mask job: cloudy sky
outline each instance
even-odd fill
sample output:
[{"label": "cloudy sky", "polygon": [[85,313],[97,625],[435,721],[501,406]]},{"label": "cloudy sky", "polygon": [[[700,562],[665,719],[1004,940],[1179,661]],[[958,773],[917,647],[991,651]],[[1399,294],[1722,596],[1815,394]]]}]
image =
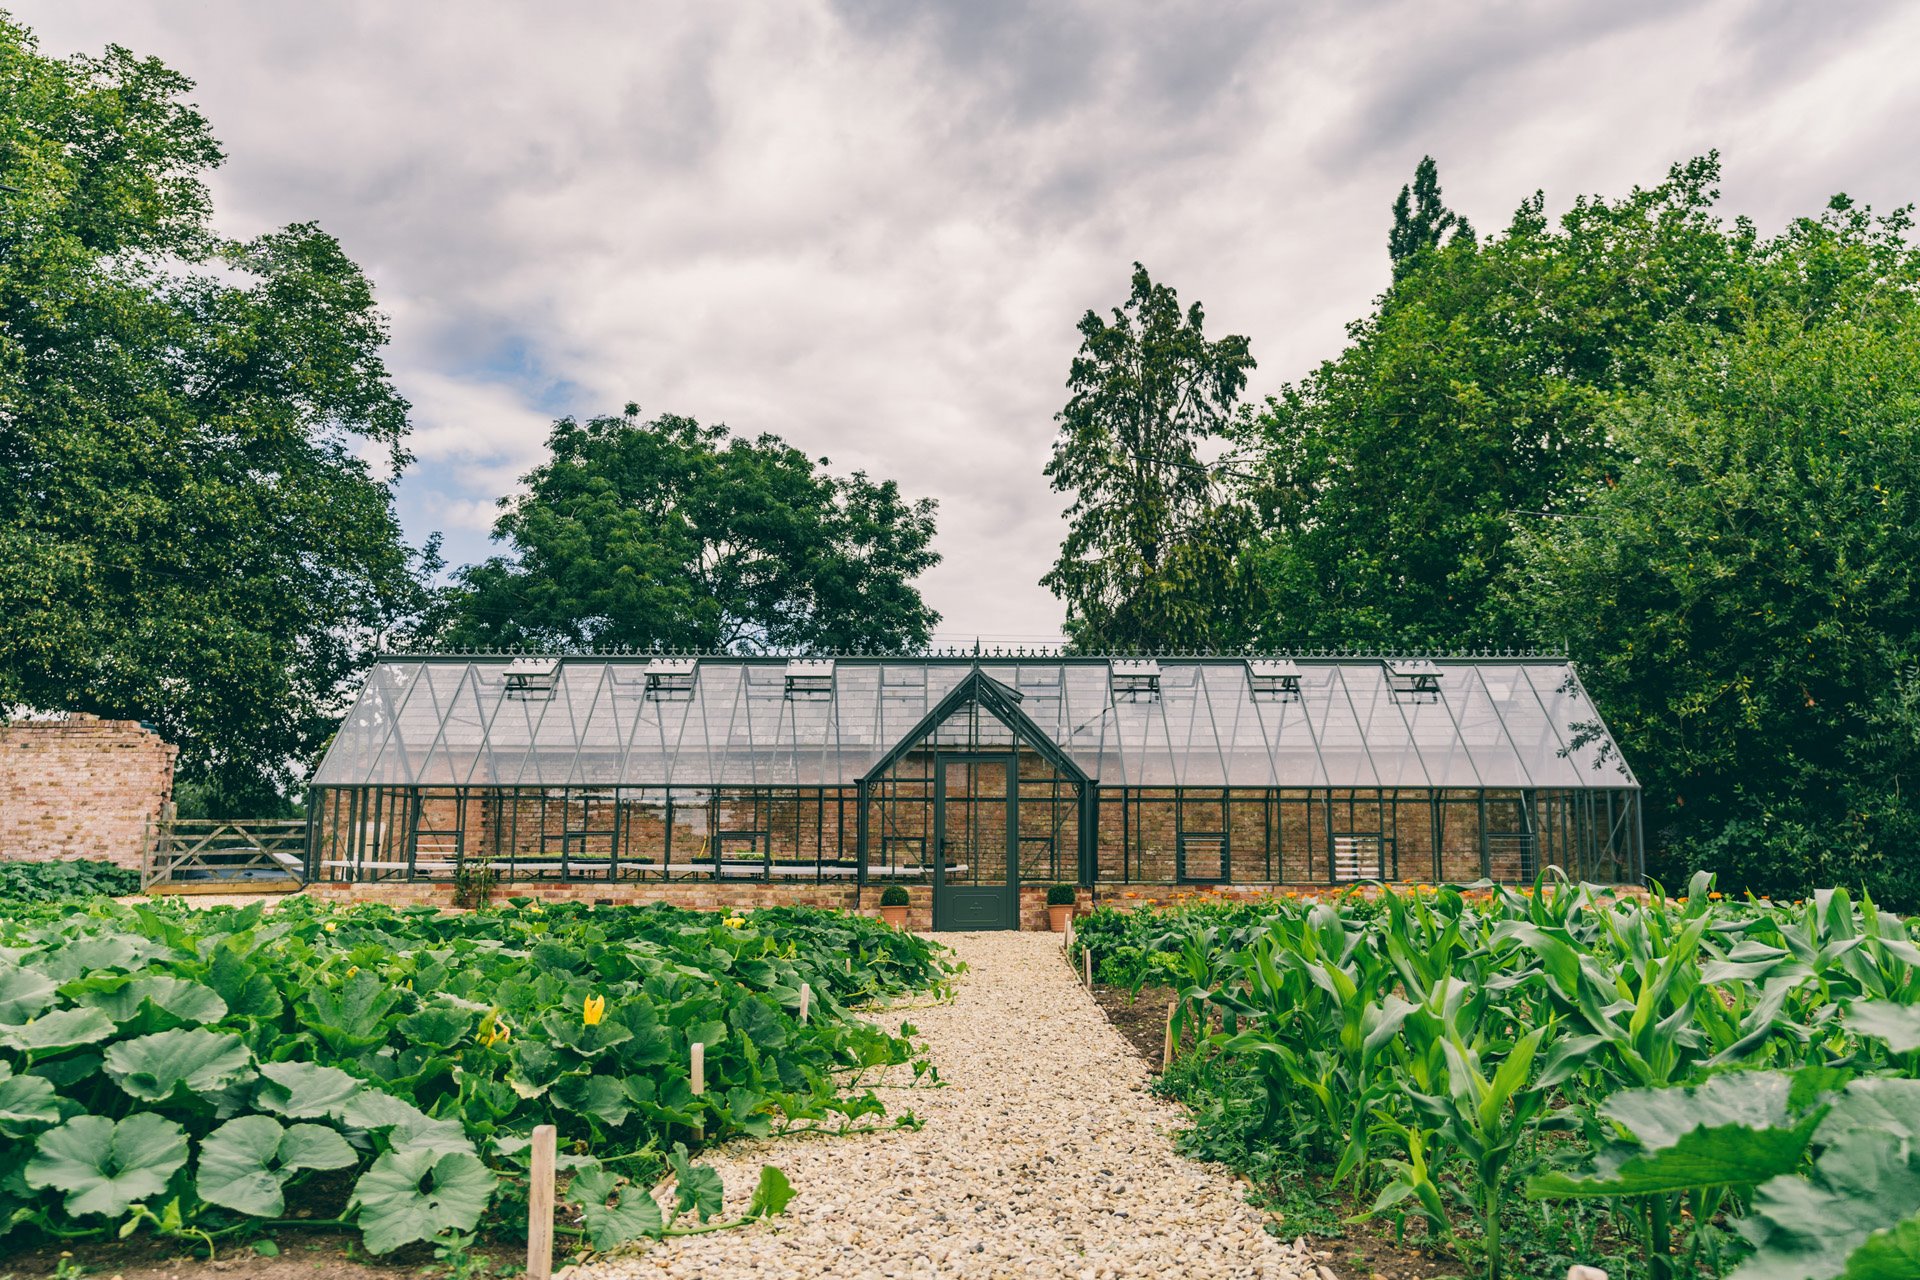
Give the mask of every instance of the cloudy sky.
[{"label": "cloudy sky", "polygon": [[1717,147],[1724,153],[1726,207],[1771,228],[1842,190],[1882,208],[1920,197],[1920,152],[1910,142],[1919,96],[1920,7],[1866,0],[1564,3],[1015,4],[1005,0],[740,4],[110,0],[0,0],[56,54],[121,43],[184,71],[231,158],[214,181],[220,224],[235,234],[316,219],[371,273],[393,325],[392,370],[415,409],[417,463],[399,487],[409,533],[444,532],[455,563],[484,555],[495,502],[539,456],[552,417],[614,411],[625,402],[779,434],[843,471],[860,467],[938,501],[942,565],[923,581],[948,641],[1040,639],[1058,633],[1059,605],[1037,583],[1058,546],[1063,503],[1042,477],[1080,313],[1120,302],[1134,259],[1207,309],[1210,332],[1251,335],[1261,395],[1339,350],[1343,328],[1385,284],[1388,205],[1423,153],[1437,157],[1447,199],[1486,233],[1537,187],[1552,207],[1658,180],[1670,162]]}]

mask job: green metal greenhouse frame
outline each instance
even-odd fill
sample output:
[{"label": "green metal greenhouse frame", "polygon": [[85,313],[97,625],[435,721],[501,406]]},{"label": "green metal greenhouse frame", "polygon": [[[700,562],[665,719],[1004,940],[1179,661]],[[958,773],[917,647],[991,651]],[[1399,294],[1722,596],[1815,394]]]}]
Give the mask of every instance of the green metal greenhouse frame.
[{"label": "green metal greenhouse frame", "polygon": [[309,785],[307,872],[314,880],[437,880],[482,862],[502,880],[758,880],[787,883],[931,883],[938,889],[1050,879],[1095,884],[1321,884],[1373,879],[1528,880],[1547,865],[1584,879],[1639,882],[1644,870],[1639,786],[1567,659],[1532,655],[1419,657],[1318,654],[1150,657],[980,652],[906,656],[433,654],[377,662]]}]

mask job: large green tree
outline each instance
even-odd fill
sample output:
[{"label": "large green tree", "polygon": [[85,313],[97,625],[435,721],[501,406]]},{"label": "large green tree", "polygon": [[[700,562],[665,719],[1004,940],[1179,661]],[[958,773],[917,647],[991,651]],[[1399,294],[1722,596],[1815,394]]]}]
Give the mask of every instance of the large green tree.
[{"label": "large green tree", "polygon": [[930,500],[907,501],[893,481],[874,481],[859,471],[840,478],[776,437],[732,438],[726,428],[671,415],[644,422],[631,404],[622,415],[556,422],[549,439],[550,458],[524,478],[525,494],[505,500],[494,532],[512,551],[461,571],[446,635],[452,643],[546,647],[665,647],[718,651],[785,649],[894,651],[925,646],[939,615],[927,607],[912,581],[940,559],[931,549],[935,504]]},{"label": "large green tree", "polygon": [[1702,866],[1720,872],[1726,885],[1791,895],[1816,885],[1855,884],[1903,910],[1920,906],[1920,619],[1920,261],[1909,244],[1906,214],[1876,220],[1840,199],[1824,218],[1803,220],[1748,254],[1744,298],[1727,326],[1667,325],[1649,337],[1650,376],[1604,415],[1622,463],[1579,495],[1576,514],[1523,525],[1513,603],[1544,634],[1564,636],[1645,785],[1668,877]]},{"label": "large green tree", "polygon": [[1082,650],[1223,646],[1241,642],[1249,614],[1246,580],[1236,554],[1246,534],[1245,509],[1226,500],[1212,458],[1255,363],[1245,336],[1205,337],[1203,308],[1197,301],[1183,311],[1173,288],[1153,282],[1145,268],[1135,263],[1128,300],[1106,319],[1090,309],[1078,325],[1083,342],[1068,371],[1069,400],[1057,418],[1060,427],[1046,473],[1056,491],[1072,494],[1069,528],[1057,561],[1041,582],[1065,602],[1067,635]]},{"label": "large green tree", "polygon": [[384,480],[406,461],[407,404],[393,390],[379,354],[387,336],[367,281],[332,238],[308,224],[237,242],[214,232],[205,175],[222,157],[181,76],[115,46],[98,57],[45,57],[28,31],[0,16],[0,704],[145,719],[181,746],[182,794],[209,808],[256,813],[275,804],[326,737],[368,654],[421,605],[417,558],[403,542]]},{"label": "large green tree", "polygon": [[1714,212],[1717,157],[1677,165],[1662,183],[1617,200],[1581,199],[1556,223],[1546,218],[1539,194],[1524,202],[1505,231],[1480,244],[1461,236],[1440,245],[1430,226],[1399,265],[1408,266],[1370,314],[1350,325],[1347,349],[1236,423],[1235,467],[1246,500],[1260,510],[1262,533],[1245,555],[1264,601],[1258,639],[1268,644],[1325,641],[1374,645],[1509,645],[1529,635],[1499,590],[1512,573],[1514,528],[1563,513],[1577,488],[1618,463],[1605,415],[1626,395],[1646,384],[1657,336],[1668,323],[1723,327],[1745,286],[1741,265],[1752,241],[1749,227],[1724,225]]}]

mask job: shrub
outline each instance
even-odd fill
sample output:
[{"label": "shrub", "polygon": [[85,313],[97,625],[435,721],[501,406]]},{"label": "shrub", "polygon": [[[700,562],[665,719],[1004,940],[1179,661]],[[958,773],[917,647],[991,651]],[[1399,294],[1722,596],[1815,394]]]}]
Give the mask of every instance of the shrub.
[{"label": "shrub", "polygon": [[883,907],[908,905],[910,901],[910,896],[905,886],[891,885],[885,888],[881,895],[880,902]]},{"label": "shrub", "polygon": [[1077,891],[1075,886],[1070,884],[1056,884],[1048,887],[1046,901],[1049,906],[1060,905],[1073,905],[1077,898]]},{"label": "shrub", "polygon": [[88,858],[47,862],[0,862],[0,898],[21,902],[39,902],[98,895],[119,896],[139,891],[140,885],[139,872],[108,862]]}]

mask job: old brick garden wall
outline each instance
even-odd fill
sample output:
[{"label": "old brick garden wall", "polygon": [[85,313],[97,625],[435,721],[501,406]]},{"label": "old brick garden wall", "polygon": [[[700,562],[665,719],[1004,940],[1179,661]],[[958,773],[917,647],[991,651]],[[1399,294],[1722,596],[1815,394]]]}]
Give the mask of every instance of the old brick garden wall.
[{"label": "old brick garden wall", "polygon": [[23,721],[0,726],[0,860],[42,861],[70,858],[99,858],[137,869],[148,824],[161,816],[171,800],[176,747],[137,722],[77,716],[61,721]]}]

